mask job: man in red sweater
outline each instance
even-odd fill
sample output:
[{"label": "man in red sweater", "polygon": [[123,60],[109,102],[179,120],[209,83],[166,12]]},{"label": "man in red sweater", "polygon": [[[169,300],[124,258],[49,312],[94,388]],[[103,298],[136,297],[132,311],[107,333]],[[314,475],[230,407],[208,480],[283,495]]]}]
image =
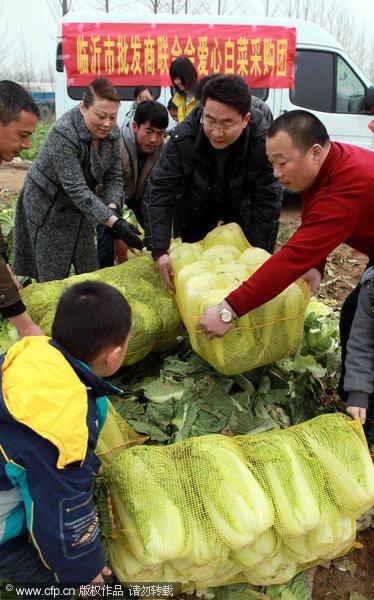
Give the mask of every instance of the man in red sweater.
[{"label": "man in red sweater", "polygon": [[[372,262],[374,258],[374,152],[358,147],[330,141],[324,125],[312,114],[302,110],[288,111],[276,119],[268,131],[266,145],[267,155],[273,167],[275,177],[288,189],[302,194],[302,207],[301,224],[289,241],[247,280],[218,304],[211,307],[204,313],[200,321],[200,326],[210,339],[223,336],[231,329],[232,321],[275,297],[299,277],[304,276],[313,292],[319,287],[327,255],[343,242],[369,257]],[[353,319],[354,307],[347,312]]]}]

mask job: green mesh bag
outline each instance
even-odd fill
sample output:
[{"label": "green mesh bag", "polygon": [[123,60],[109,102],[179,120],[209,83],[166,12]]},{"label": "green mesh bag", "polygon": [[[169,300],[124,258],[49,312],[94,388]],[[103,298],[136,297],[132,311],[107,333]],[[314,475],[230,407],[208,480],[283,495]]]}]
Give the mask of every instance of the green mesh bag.
[{"label": "green mesh bag", "polygon": [[109,466],[121,453],[125,449],[134,445],[143,444],[149,437],[138,433],[127,423],[115,409],[108,399],[108,410],[105,423],[100,432],[95,450],[101,461],[103,468]]},{"label": "green mesh bag", "polygon": [[174,297],[168,290],[164,281],[151,257],[141,254],[120,265],[55,281],[31,284],[21,291],[21,296],[32,319],[47,335],[51,335],[51,328],[58,300],[65,289],[75,283],[87,280],[98,280],[116,287],[126,298],[132,308],[132,332],[124,364],[129,365],[139,361],[151,352],[164,352],[174,343],[183,325],[179,313]]},{"label": "green mesh bag", "polygon": [[251,247],[237,224],[232,223],[216,227],[201,242],[193,244],[181,243],[173,245],[170,251],[170,256],[173,266],[177,303],[191,342],[193,349],[221,373],[229,375],[241,373],[295,354],[302,340],[305,309],[310,299],[310,293],[307,285],[303,280],[299,280],[291,285],[275,298],[234,321],[232,329],[222,338],[209,339],[197,326],[202,314],[211,306],[220,302],[232,291],[253,274],[270,256],[265,250]]},{"label": "green mesh bag", "polygon": [[120,581],[179,582],[185,591],[240,582],[266,586],[288,582],[298,572],[346,553],[354,544],[356,532],[356,518],[374,505],[374,470],[361,425],[339,413],[321,416],[288,429],[249,436],[227,437],[215,434],[190,439],[168,446],[137,446],[124,450],[106,470],[99,483],[102,494],[101,510],[103,514],[111,564]]}]

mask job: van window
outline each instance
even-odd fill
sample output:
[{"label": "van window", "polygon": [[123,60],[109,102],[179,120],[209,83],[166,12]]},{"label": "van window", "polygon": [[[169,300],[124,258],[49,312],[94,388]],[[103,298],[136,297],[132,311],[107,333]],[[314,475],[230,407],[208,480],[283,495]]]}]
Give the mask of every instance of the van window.
[{"label": "van window", "polygon": [[339,56],[337,56],[337,83],[336,106],[336,112],[341,113],[358,113],[363,112],[365,92],[365,87],[347,63]]},{"label": "van window", "polygon": [[264,101],[268,98],[269,93],[269,89],[267,88],[249,88],[250,90],[251,95],[252,95]]},{"label": "van window", "polygon": [[333,94],[334,68],[333,53],[326,52],[306,51],[297,51],[295,61],[295,76],[294,87],[290,92],[290,101],[297,106],[322,111],[333,112],[333,105],[334,101]]},{"label": "van window", "polygon": [[295,80],[294,87],[290,92],[290,100],[292,104],[303,108],[327,112],[340,113],[360,113],[363,109],[365,90],[365,86],[346,62],[337,54],[329,52],[300,50],[296,52],[295,67]]},{"label": "van window", "polygon": [[[134,101],[134,91],[136,86],[116,86],[117,92],[121,101]],[[73,100],[81,100],[84,92],[85,88],[84,86],[68,86],[67,91],[69,97]],[[152,93],[155,100],[159,99],[161,92],[161,86],[151,86]]]}]

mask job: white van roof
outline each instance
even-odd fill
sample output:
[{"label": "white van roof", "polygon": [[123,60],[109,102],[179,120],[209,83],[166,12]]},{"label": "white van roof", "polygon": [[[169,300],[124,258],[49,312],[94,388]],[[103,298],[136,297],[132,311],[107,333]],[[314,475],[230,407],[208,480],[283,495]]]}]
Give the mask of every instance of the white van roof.
[{"label": "white van roof", "polygon": [[259,16],[249,18],[238,15],[230,16],[225,15],[215,16],[206,15],[166,14],[159,13],[155,14],[139,14],[135,15],[122,12],[79,11],[75,12],[68,12],[63,18],[62,23],[82,23],[86,22],[103,23],[117,23],[121,22],[128,23],[176,23],[209,24],[216,25],[221,24],[232,25],[239,24],[292,27],[296,27],[296,42],[298,46],[328,47],[343,50],[342,46],[334,37],[321,27],[314,23],[299,19],[290,18],[258,17]]}]

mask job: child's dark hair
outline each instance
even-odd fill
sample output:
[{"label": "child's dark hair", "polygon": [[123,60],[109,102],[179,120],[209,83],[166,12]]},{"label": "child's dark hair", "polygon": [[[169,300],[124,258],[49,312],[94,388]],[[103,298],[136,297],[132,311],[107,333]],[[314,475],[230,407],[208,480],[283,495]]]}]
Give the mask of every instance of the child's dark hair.
[{"label": "child's dark hair", "polygon": [[168,110],[171,109],[178,109],[177,105],[173,102],[173,98],[170,98],[167,104],[167,108]]},{"label": "child's dark hair", "polygon": [[123,346],[131,327],[131,309],[126,299],[115,287],[101,282],[88,280],[74,284],[63,293],[58,303],[52,327],[52,337],[65,349],[81,361],[88,363],[94,359],[104,350],[112,346]]},{"label": "child's dark hair", "polygon": [[195,92],[194,94],[197,101],[201,101],[203,89],[208,82],[213,79],[219,76],[221,74],[219,73],[215,73],[204,76],[197,83],[195,88]]}]

